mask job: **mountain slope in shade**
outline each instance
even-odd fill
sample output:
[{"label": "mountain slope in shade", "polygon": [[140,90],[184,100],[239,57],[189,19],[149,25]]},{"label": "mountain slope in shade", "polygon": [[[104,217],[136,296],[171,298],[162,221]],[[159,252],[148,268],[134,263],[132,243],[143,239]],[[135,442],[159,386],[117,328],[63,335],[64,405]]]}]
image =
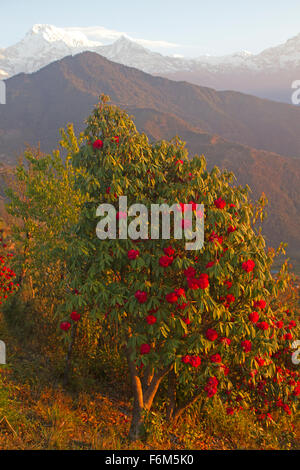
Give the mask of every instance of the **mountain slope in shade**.
[{"label": "mountain slope in shade", "polygon": [[[276,146],[279,142],[282,148],[288,149],[290,143],[300,152],[296,139],[300,130],[299,110],[289,106],[265,101],[235,93],[218,93],[213,90],[194,86],[186,83],[178,83],[148,75],[136,70],[111,62],[93,53],[84,53],[52,64],[32,75],[20,75],[7,81],[7,105],[0,108],[0,147],[3,161],[16,161],[17,153],[24,149],[24,141],[34,146],[40,140],[42,150],[48,151],[56,147],[59,138],[58,129],[68,122],[74,122],[77,131],[84,129],[84,122],[102,92],[110,95],[113,101],[134,115],[138,128],[145,131],[151,139],[171,138],[177,134],[186,140],[191,152],[205,155],[210,167],[215,164],[234,171],[242,184],[249,183],[256,197],[264,191],[270,200],[269,217],[266,227],[268,237],[273,245],[283,238],[289,242],[292,249],[296,250],[299,243],[299,197],[300,159],[285,157],[232,142],[216,135],[218,130],[237,138],[258,143],[255,129],[259,129],[260,144]],[[272,133],[270,118],[274,124]]]}]

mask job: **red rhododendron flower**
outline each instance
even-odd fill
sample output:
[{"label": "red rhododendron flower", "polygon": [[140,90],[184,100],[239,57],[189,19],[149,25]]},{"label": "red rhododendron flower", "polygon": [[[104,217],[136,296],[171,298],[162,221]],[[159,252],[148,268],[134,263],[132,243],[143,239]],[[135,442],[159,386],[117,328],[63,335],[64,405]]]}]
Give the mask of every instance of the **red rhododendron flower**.
[{"label": "red rhododendron flower", "polygon": [[190,361],[191,357],[188,355],[186,355],[182,357],[181,361],[186,364],[188,364]]},{"label": "red rhododendron flower", "polygon": [[266,302],[263,300],[258,300],[260,301],[255,301],[254,304],[254,308],[258,308],[262,310],[263,309],[266,307]]},{"label": "red rhododendron flower", "polygon": [[261,367],[265,365],[265,359],[263,358],[257,357],[256,355],[255,359],[258,365]]},{"label": "red rhododendron flower", "polygon": [[118,145],[119,143],[119,137],[118,136],[114,136],[113,138]]},{"label": "red rhododendron flower", "polygon": [[242,348],[244,352],[250,352],[252,348],[252,344],[251,341],[247,340],[243,340],[241,343]]},{"label": "red rhododendron flower", "polygon": [[162,256],[161,258],[160,256],[159,262],[160,266],[165,267],[167,267],[171,265],[173,261],[173,257],[166,256]]},{"label": "red rhododendron flower", "polygon": [[222,244],[223,240],[223,238],[213,231],[212,231],[211,235],[209,237],[209,242],[215,242],[213,243],[218,242],[220,244]]},{"label": "red rhododendron flower", "polygon": [[229,304],[235,302],[235,297],[231,294],[227,294],[226,299],[227,303]]},{"label": "red rhododendron flower", "polygon": [[231,343],[231,339],[230,339],[226,337],[221,337],[220,340],[220,342],[226,345],[230,345]]},{"label": "red rhododendron flower", "polygon": [[60,327],[63,331],[67,332],[70,329],[71,325],[69,322],[65,321],[63,322],[61,322]]},{"label": "red rhododendron flower", "polygon": [[218,208],[220,209],[224,209],[226,206],[226,202],[220,197],[214,201],[214,205]]},{"label": "red rhododendron flower", "polygon": [[196,274],[196,272],[195,268],[194,268],[190,266],[191,267],[187,268],[184,272],[184,276],[185,275],[187,279],[192,278],[194,278]]},{"label": "red rhododendron flower", "polygon": [[222,361],[222,359],[220,355],[219,354],[215,354],[210,356],[210,361],[214,363],[221,363]]},{"label": "red rhododendron flower", "polygon": [[288,404],[283,404],[283,405],[282,407],[285,412],[289,415],[291,415],[291,410]]},{"label": "red rhododendron flower", "polygon": [[178,304],[177,308],[181,310],[184,310],[188,305],[188,303],[181,303],[183,304]]},{"label": "red rhododendron flower", "polygon": [[179,297],[186,297],[185,290],[182,288],[177,288],[179,289],[175,289],[175,291],[174,291],[177,295]]},{"label": "red rhododendron flower", "polygon": [[205,334],[207,339],[211,341],[215,341],[218,337],[218,334],[216,330],[212,329],[208,329]]},{"label": "red rhododendron flower", "polygon": [[149,309],[149,314],[153,314],[158,312],[159,308],[157,307],[155,308],[154,308],[150,310]]},{"label": "red rhododendron flower", "polygon": [[207,274],[203,273],[201,274],[200,274],[198,278],[191,279],[187,279],[188,285],[189,288],[195,290],[200,288],[202,289],[206,289],[209,285],[209,279]]},{"label": "red rhododendron flower", "polygon": [[140,348],[140,352],[142,355],[146,354],[150,354],[149,353],[151,349],[151,346],[149,344],[145,343],[141,345]]},{"label": "red rhododendron flower", "polygon": [[166,255],[170,257],[171,257],[175,254],[175,250],[170,246],[163,249],[163,250],[165,254]]},{"label": "red rhododendron flower", "polygon": [[191,366],[195,368],[200,366],[201,364],[201,358],[198,356],[191,356],[189,361],[191,365]]},{"label": "red rhododendron flower", "polygon": [[135,260],[139,255],[139,250],[136,250],[132,249],[130,250],[129,250],[127,254],[129,259],[131,260]]},{"label": "red rhododendron flower", "polygon": [[279,320],[281,321],[277,321],[275,325],[276,325],[276,327],[280,329],[281,328],[282,328],[284,324],[283,321]]},{"label": "red rhododendron flower", "polygon": [[95,149],[99,149],[103,148],[103,141],[101,139],[97,139],[93,144],[93,148]]},{"label": "red rhododendron flower", "polygon": [[263,321],[258,323],[257,322],[257,327],[262,330],[267,330],[269,328],[269,324],[267,322]]},{"label": "red rhododendron flower", "polygon": [[227,287],[227,289],[230,289],[231,288],[233,284],[230,280],[226,280],[225,282],[224,280],[224,285],[228,286]]},{"label": "red rhododendron flower", "polygon": [[75,311],[73,311],[70,316],[71,319],[76,322],[80,320],[81,316],[80,314]]},{"label": "red rhododendron flower", "polygon": [[259,318],[259,316],[258,312],[254,311],[251,313],[250,313],[248,317],[251,322],[254,323],[258,322]]},{"label": "red rhododendron flower", "polygon": [[226,376],[228,375],[230,371],[229,367],[223,364],[221,366],[220,364],[220,369],[223,370],[224,375]]},{"label": "red rhododendron flower", "polygon": [[247,260],[247,261],[242,263],[242,268],[244,271],[249,273],[249,272],[253,271],[253,270],[255,266],[255,262],[252,260]]},{"label": "red rhododendron flower", "polygon": [[216,261],[211,261],[210,263],[209,261],[205,267],[207,269],[213,266],[214,266],[215,262]]},{"label": "red rhododendron flower", "polygon": [[168,294],[167,293],[166,298],[167,302],[172,303],[176,303],[178,299],[178,295],[174,292],[172,292]]},{"label": "red rhododendron flower", "polygon": [[238,229],[237,228],[233,226],[229,226],[227,229],[227,233],[229,234],[234,232]]},{"label": "red rhododendron flower", "polygon": [[287,328],[290,329],[294,329],[292,328],[296,327],[296,322],[293,320],[291,320],[288,325]]},{"label": "red rhododendron flower", "polygon": [[138,290],[135,294],[135,298],[137,299],[140,304],[142,304],[146,302],[147,300],[147,293],[143,291]]},{"label": "red rhododendron flower", "polygon": [[147,323],[150,325],[154,324],[155,322],[156,324],[157,319],[156,317],[152,315],[148,315],[146,318]]},{"label": "red rhododendron flower", "polygon": [[291,333],[287,333],[284,335],[284,339],[287,340],[292,340],[293,337]]},{"label": "red rhododendron flower", "polygon": [[215,377],[210,377],[204,389],[206,392],[208,397],[212,397],[213,396],[217,393],[218,379]]}]

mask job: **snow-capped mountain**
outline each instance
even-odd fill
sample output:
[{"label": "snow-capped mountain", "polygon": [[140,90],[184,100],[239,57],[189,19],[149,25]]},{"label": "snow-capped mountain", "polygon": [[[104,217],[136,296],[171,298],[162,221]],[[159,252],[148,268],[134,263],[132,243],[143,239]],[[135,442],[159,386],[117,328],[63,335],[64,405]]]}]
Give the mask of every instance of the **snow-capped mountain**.
[{"label": "snow-capped mountain", "polygon": [[[252,54],[247,51],[242,51],[226,56],[213,56],[205,55],[192,59],[182,57],[168,56],[152,51],[123,35],[111,44],[104,45],[99,41],[90,40],[84,32],[71,28],[57,28],[56,26],[36,24],[26,35],[23,39],[16,44],[4,49],[0,49],[0,79],[7,78],[22,72],[32,73],[54,61],[86,51],[96,52],[112,61],[136,68],[151,74],[164,76],[176,80],[186,80],[201,85],[213,87],[219,89],[231,89],[274,99],[287,101],[290,96],[290,88],[291,80],[299,79],[297,72],[300,66],[300,34],[281,45],[267,49],[258,54]],[[274,94],[270,82],[270,73],[273,73]],[[114,37],[119,33],[114,32]]]},{"label": "snow-capped mountain", "polygon": [[186,70],[190,70],[194,61],[182,58],[165,56],[159,53],[151,51],[122,35],[119,39],[112,44],[95,48],[95,51],[101,55],[112,61],[136,68],[148,73],[164,73],[175,72],[183,69]]},{"label": "snow-capped mountain", "polygon": [[267,69],[283,69],[288,66],[293,67],[300,65],[300,34],[281,45],[267,49],[259,54],[255,55],[247,51],[242,51],[226,56],[215,56],[203,55],[194,59],[170,56],[165,56],[159,53],[151,51],[123,35],[112,44],[103,45],[99,42],[89,40],[85,34],[79,31],[70,31],[50,25],[35,24],[21,41],[16,44],[5,49],[0,49],[0,73],[4,77],[9,77],[22,72],[31,73],[56,60],[85,51],[94,51],[113,61],[137,68],[149,73],[162,74],[184,71],[196,71],[202,68],[212,72],[225,70],[236,69],[262,70]]},{"label": "snow-capped mountain", "polygon": [[7,78],[22,72],[27,73],[31,73],[36,71],[52,62],[63,58],[69,55],[73,55],[88,50],[92,50],[101,44],[88,40],[85,35],[78,32],[67,32],[62,28],[58,28],[51,25],[44,25],[36,24],[26,35],[23,39],[16,44],[5,49],[0,49],[0,76]]}]

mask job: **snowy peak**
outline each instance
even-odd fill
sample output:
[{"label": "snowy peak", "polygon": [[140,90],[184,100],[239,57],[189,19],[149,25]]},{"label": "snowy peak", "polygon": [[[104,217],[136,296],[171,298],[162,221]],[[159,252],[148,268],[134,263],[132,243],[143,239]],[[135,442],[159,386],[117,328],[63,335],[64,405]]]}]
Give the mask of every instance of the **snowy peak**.
[{"label": "snowy peak", "polygon": [[[300,65],[300,34],[290,39],[283,44],[267,49],[260,54],[254,55],[247,51],[240,51],[230,55],[222,56],[213,56],[205,55],[192,59],[175,56],[165,56],[157,52],[153,52],[146,48],[137,41],[133,41],[126,35],[117,36],[120,34],[114,31],[112,36],[118,38],[114,43],[107,45],[89,38],[94,37],[102,39],[103,27],[87,28],[61,28],[47,24],[35,24],[22,40],[10,47],[0,50],[0,78],[7,78],[22,72],[29,73],[34,72],[56,60],[85,51],[91,51],[96,52],[112,61],[140,69],[148,73],[165,75],[169,74],[187,72],[195,73],[232,74],[267,71],[273,70],[277,71],[284,70],[288,67],[292,70]],[[88,37],[90,29],[98,34]]]},{"label": "snowy peak", "polygon": [[256,61],[266,67],[271,68],[277,68],[282,69],[287,66],[292,67],[297,67],[300,63],[300,34],[292,38],[291,38],[284,43],[274,47],[269,48],[265,50],[261,53],[256,56]]},{"label": "snowy peak", "polygon": [[62,28],[58,28],[52,25],[36,24],[28,32],[23,39],[14,45],[1,50],[0,59],[0,70],[7,76],[12,76],[22,72],[31,73],[36,71],[52,62],[63,58],[69,55],[73,55],[88,50],[93,50],[102,44],[98,42],[90,41],[83,33],[66,31]]},{"label": "snowy peak", "polygon": [[63,29],[51,25],[45,24],[35,24],[32,28],[26,35],[24,39],[26,42],[37,41],[44,41],[49,43],[53,43],[62,41],[64,43],[69,47],[73,48],[84,47],[96,47],[100,45],[100,43],[88,40],[88,39],[82,32],[78,31],[70,32]]}]

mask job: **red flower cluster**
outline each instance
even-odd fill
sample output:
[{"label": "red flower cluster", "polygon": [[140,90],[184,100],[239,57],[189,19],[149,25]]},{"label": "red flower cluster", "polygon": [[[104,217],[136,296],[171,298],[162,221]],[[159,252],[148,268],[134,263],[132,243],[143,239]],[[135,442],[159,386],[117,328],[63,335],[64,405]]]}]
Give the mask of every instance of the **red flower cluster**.
[{"label": "red flower cluster", "polygon": [[146,318],[147,323],[150,325],[154,324],[155,322],[156,324],[157,319],[156,317],[152,315],[148,315]]},{"label": "red flower cluster", "polygon": [[210,356],[210,361],[214,363],[221,363],[222,361],[222,359],[220,355],[219,354],[215,354]]},{"label": "red flower cluster", "polygon": [[135,297],[140,304],[142,304],[146,302],[147,300],[147,293],[143,291],[138,290],[135,294]]},{"label": "red flower cluster", "polygon": [[149,344],[145,343],[140,346],[140,354],[145,355],[145,354],[149,354],[151,349],[151,346]]},{"label": "red flower cluster", "polygon": [[70,328],[71,327],[71,323],[67,321],[63,321],[65,322],[61,322],[60,327],[63,331],[67,332]]},{"label": "red flower cluster", "polygon": [[214,205],[218,208],[220,209],[224,209],[226,206],[226,202],[220,197],[214,201]]},{"label": "red flower cluster", "polygon": [[178,299],[178,294],[177,296],[176,292],[172,292],[168,294],[167,293],[166,298],[165,296],[167,302],[172,304],[176,303]]},{"label": "red flower cluster", "polygon": [[253,323],[257,323],[259,319],[259,315],[257,311],[254,311],[250,313],[248,317],[249,318],[249,322],[250,321]]},{"label": "red flower cluster", "polygon": [[269,324],[267,322],[263,321],[258,323],[257,322],[257,327],[262,330],[267,330],[269,328]]},{"label": "red flower cluster", "polygon": [[[9,294],[11,294],[20,285],[14,283],[14,278],[16,277],[16,273],[6,265],[8,260],[13,257],[12,253],[8,253],[4,256],[0,256],[0,306],[3,301],[7,299]],[[6,244],[2,243],[2,248],[7,248]],[[3,242],[1,237],[0,242]]]},{"label": "red flower cluster", "polygon": [[175,250],[171,247],[173,246],[170,246],[163,249],[163,250],[166,256],[167,255],[168,257],[172,257],[175,253]]},{"label": "red flower cluster", "polygon": [[245,272],[249,273],[249,272],[253,271],[253,270],[255,266],[255,262],[252,260],[247,260],[247,261],[242,263],[242,268]]},{"label": "red flower cluster", "polygon": [[262,310],[265,309],[266,305],[266,302],[263,300],[257,300],[259,301],[254,301],[254,305],[253,303],[254,308],[258,308]]},{"label": "red flower cluster", "polygon": [[242,348],[245,353],[246,351],[246,353],[251,351],[252,347],[252,345],[251,341],[247,340],[243,340],[241,343]]},{"label": "red flower cluster", "polygon": [[209,237],[209,242],[214,242],[216,244],[217,241],[220,244],[222,244],[223,240],[223,237],[218,235],[215,231],[212,231],[212,232]]},{"label": "red flower cluster", "polygon": [[80,314],[75,311],[73,311],[70,316],[71,319],[76,322],[80,320],[81,316]]},{"label": "red flower cluster", "polygon": [[173,261],[173,257],[171,257],[166,255],[161,257],[160,256],[159,262],[160,266],[165,267],[167,267],[171,265]]},{"label": "red flower cluster", "polygon": [[100,139],[98,139],[94,141],[93,146],[94,149],[99,149],[103,148],[103,141]]},{"label": "red flower cluster", "polygon": [[216,330],[212,329],[208,329],[205,334],[207,339],[211,341],[215,341],[218,337],[218,334]]},{"label": "red flower cluster", "polygon": [[194,356],[187,355],[182,357],[182,362],[186,364],[190,364],[192,367],[196,368],[200,366],[201,364],[201,358],[198,356],[194,355]]},{"label": "red flower cluster", "polygon": [[184,273],[184,274],[188,280],[189,279],[194,278],[196,274],[196,272],[195,268],[194,268],[190,266],[190,267],[185,270]]},{"label": "red flower cluster", "polygon": [[132,249],[128,251],[127,255],[130,260],[135,260],[139,255],[139,250],[136,250]]},{"label": "red flower cluster", "polygon": [[205,390],[208,397],[210,397],[214,396],[217,392],[217,387],[219,382],[217,378],[214,376],[212,377],[210,377],[204,389]]},{"label": "red flower cluster", "polygon": [[209,279],[207,274],[205,273],[201,273],[198,278],[187,278],[188,287],[193,290],[202,289],[206,289],[208,286],[209,288]]}]

